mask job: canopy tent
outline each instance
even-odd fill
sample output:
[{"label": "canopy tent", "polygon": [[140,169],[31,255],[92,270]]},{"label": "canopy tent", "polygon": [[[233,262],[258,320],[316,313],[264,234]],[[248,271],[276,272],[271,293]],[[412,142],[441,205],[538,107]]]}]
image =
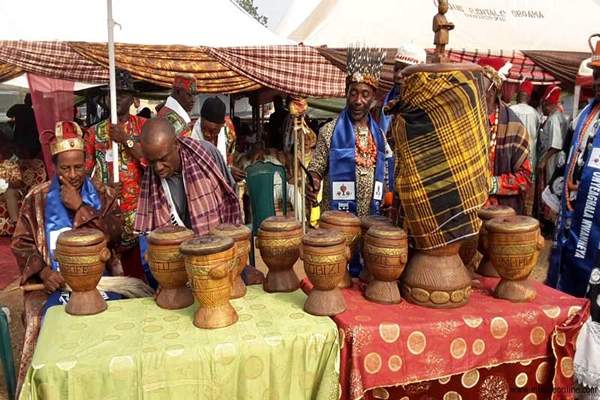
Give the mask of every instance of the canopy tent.
[{"label": "canopy tent", "polygon": [[[575,3],[556,0],[456,0],[450,2],[447,18],[457,26],[450,34],[451,58],[455,61],[472,61],[483,55],[498,55],[513,63],[510,78],[515,81],[529,79],[539,84],[547,84],[559,80],[573,85],[580,61],[589,53],[587,38],[598,29],[597,16],[600,12],[600,0],[579,0]],[[295,0],[275,32],[288,35],[290,39],[309,45],[344,48],[356,42],[378,47],[393,49],[404,43],[411,41],[424,48],[433,48],[432,18],[437,11],[436,1],[378,0],[366,6],[361,0],[321,0],[316,3]]]},{"label": "canopy tent", "polygon": [[[291,45],[293,41],[277,35],[260,24],[230,0],[212,0],[209,7],[205,2],[169,1],[168,8],[179,11],[182,16],[202,16],[198,23],[182,23],[182,18],[165,17],[165,4],[156,0],[149,0],[142,3],[126,1],[114,2],[113,17],[121,26],[115,32],[117,67],[129,70],[135,78],[165,87],[169,87],[176,73],[192,73],[197,77],[199,90],[208,93],[235,93],[251,91],[266,87],[298,96],[330,97],[344,94],[344,74],[311,47]],[[106,4],[101,1],[88,2],[84,8],[78,0],[62,0],[41,3],[30,0],[24,0],[13,4],[0,3],[0,82],[11,79],[25,72],[49,77],[88,83],[104,83],[108,82],[106,38]]]}]

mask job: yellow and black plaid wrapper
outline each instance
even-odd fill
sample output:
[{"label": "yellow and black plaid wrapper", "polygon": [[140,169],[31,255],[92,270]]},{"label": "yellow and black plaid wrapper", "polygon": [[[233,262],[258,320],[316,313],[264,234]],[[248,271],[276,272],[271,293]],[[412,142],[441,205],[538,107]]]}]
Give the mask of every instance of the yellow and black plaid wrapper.
[{"label": "yellow and black plaid wrapper", "polygon": [[396,144],[396,188],[414,246],[418,249],[429,249],[438,248],[478,233],[481,223],[476,212],[487,200],[490,177],[487,152],[488,146],[485,101],[481,94],[481,72],[452,71],[439,73],[417,72],[407,76],[401,90],[400,100],[391,111],[395,114],[392,133]]}]

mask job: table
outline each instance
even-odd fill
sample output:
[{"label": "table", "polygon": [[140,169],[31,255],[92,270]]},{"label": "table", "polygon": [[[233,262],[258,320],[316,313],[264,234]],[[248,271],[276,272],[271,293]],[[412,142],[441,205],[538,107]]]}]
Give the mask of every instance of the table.
[{"label": "table", "polygon": [[[537,394],[554,387],[568,390],[572,385],[574,345],[575,336],[589,313],[588,300],[571,297],[534,281],[539,296],[533,302],[517,304],[491,297],[498,278],[482,278],[474,280],[474,289],[468,304],[462,308],[440,310],[424,308],[405,302],[394,305],[383,305],[370,302],[363,297],[363,285],[356,283],[352,288],[343,290],[348,310],[334,317],[342,340],[340,376],[342,399],[441,399],[445,400],[476,399],[490,400],[523,399],[530,400],[551,398],[549,394]],[[312,286],[308,280],[303,280],[303,289],[308,292]],[[555,393],[553,398],[571,398],[560,393]]]},{"label": "table", "polygon": [[302,292],[268,294],[256,286],[250,286],[244,298],[232,301],[239,315],[239,321],[230,327],[214,330],[197,329],[191,324],[195,305],[181,310],[162,310],[150,299],[133,299],[108,302],[108,310],[95,316],[70,316],[61,306],[49,308],[21,394],[20,399],[255,399],[298,399],[337,400],[339,391],[339,358],[340,350],[337,327],[329,317],[313,317],[302,310],[306,295]]}]

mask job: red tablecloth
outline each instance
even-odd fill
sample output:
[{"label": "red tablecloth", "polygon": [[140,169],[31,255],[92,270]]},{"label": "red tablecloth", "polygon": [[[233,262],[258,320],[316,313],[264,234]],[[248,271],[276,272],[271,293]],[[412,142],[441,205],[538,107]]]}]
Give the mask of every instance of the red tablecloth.
[{"label": "red tablecloth", "polygon": [[[553,376],[553,386],[558,389],[552,399],[572,398],[572,393],[562,393],[572,387],[572,361],[575,336],[589,314],[589,304],[587,300],[572,297],[535,282],[538,295],[534,302],[517,304],[495,298],[490,295],[498,280],[494,278],[481,278],[473,282],[476,286],[467,305],[458,309],[444,310],[428,309],[404,302],[396,305],[382,305],[366,301],[357,282],[353,288],[343,290],[347,308],[345,312],[334,317],[339,329],[342,343],[340,377],[342,389],[342,399],[356,400],[362,398],[369,390],[425,382],[484,368],[490,368],[509,363],[526,363],[538,359],[548,359]],[[497,384],[510,390],[516,384],[502,376]],[[312,285],[305,279],[302,287],[309,292]],[[540,399],[550,396],[536,396]],[[461,397],[449,397],[447,400]]]}]

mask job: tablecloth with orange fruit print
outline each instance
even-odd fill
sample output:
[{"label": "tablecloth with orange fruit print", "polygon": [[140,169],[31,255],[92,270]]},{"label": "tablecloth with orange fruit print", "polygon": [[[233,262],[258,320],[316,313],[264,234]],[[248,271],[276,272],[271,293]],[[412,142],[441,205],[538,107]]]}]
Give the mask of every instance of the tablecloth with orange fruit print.
[{"label": "tablecloth with orange fruit print", "polygon": [[[536,282],[532,282],[539,295],[531,303],[514,303],[491,296],[499,279],[482,277],[474,281],[474,288],[468,304],[458,309],[428,309],[404,302],[394,305],[383,305],[368,301],[363,297],[364,285],[356,283],[352,288],[343,290],[347,311],[333,317],[338,327],[342,345],[340,379],[343,399],[355,400],[363,398],[388,398],[390,392],[403,393],[397,398],[414,399],[409,396],[405,398],[406,388],[432,381],[439,385],[455,381],[464,390],[478,388],[489,375],[487,387],[499,397],[482,396],[473,393],[463,396],[460,388],[451,389],[452,385],[446,386],[447,397],[413,397],[417,399],[437,398],[446,400],[465,399],[566,399],[573,398],[572,385],[574,344],[577,333],[589,314],[589,304],[587,300],[572,297]],[[527,398],[527,389],[540,391],[547,382],[545,374],[550,374],[551,387],[558,388],[554,393]],[[517,374],[510,378],[501,373],[494,375],[494,371],[501,371],[504,366]],[[304,290],[309,291],[312,285],[305,279]]]}]

